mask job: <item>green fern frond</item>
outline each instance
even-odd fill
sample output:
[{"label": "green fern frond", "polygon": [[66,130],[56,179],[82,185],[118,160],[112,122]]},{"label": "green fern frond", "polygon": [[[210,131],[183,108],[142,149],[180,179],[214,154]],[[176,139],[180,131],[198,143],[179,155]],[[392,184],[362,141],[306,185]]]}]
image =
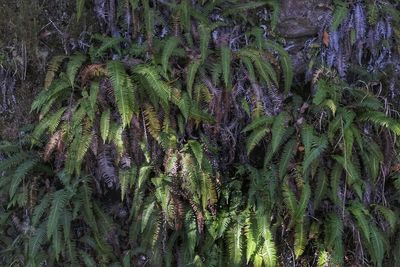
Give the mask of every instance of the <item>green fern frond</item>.
[{"label": "green fern frond", "polygon": [[389,224],[393,232],[395,230],[396,226],[400,220],[398,215],[396,212],[389,208],[381,205],[376,205],[375,207],[377,211],[378,211],[383,215],[385,219]]},{"label": "green fern frond", "polygon": [[356,220],[356,222],[363,237],[369,244],[370,241],[370,225],[369,214],[367,210],[360,202],[356,201],[354,201],[348,209],[353,215]]},{"label": "green fern frond", "polygon": [[353,162],[347,160],[342,156],[336,155],[332,157],[343,167],[343,168],[346,172],[347,176],[347,182],[356,192],[359,198],[362,199],[362,191],[360,185],[362,183],[361,179],[361,175],[360,171]]},{"label": "green fern frond", "polygon": [[116,37],[104,36],[99,34],[95,34],[91,37],[94,39],[100,42],[100,46],[97,47],[90,50],[90,54],[92,59],[97,59],[95,58],[103,57],[106,51],[111,50],[111,49],[115,51],[119,54],[121,54],[121,49],[120,45],[123,40],[124,39]]},{"label": "green fern frond", "polygon": [[206,60],[208,53],[208,47],[211,36],[211,28],[204,24],[200,24],[199,26],[200,38],[200,46],[201,60],[204,62]]},{"label": "green fern frond", "polygon": [[162,80],[156,68],[152,66],[148,65],[142,65],[133,69],[133,72],[138,74],[144,77],[148,83],[150,87],[151,90],[166,104],[167,104],[171,97],[172,92],[172,88],[165,82]]},{"label": "green fern frond", "polygon": [[262,258],[265,266],[268,267],[272,267],[277,266],[277,250],[271,234],[269,230],[268,230],[266,235],[264,239],[264,242],[259,252],[259,254]]},{"label": "green fern frond", "polygon": [[327,216],[327,219],[325,225],[325,242],[328,247],[334,247],[335,244],[338,239],[340,241],[338,242],[342,242],[343,229],[343,222],[337,214],[331,213]]},{"label": "green fern frond", "polygon": [[17,167],[13,175],[13,178],[10,187],[9,191],[9,195],[11,199],[13,198],[19,186],[22,181],[31,170],[37,165],[38,161],[39,160],[35,157],[32,158],[24,162]]},{"label": "green fern frond", "polygon": [[331,28],[332,31],[336,31],[338,27],[343,21],[346,17],[349,11],[346,3],[342,1],[337,1],[335,7],[332,21]]},{"label": "green fern frond", "polygon": [[45,213],[47,211],[50,204],[50,196],[51,195],[47,194],[41,199],[41,202],[35,207],[34,212],[32,218],[32,224],[33,226],[37,226],[41,218]]},{"label": "green fern frond", "polygon": [[386,250],[386,246],[387,239],[384,235],[377,227],[371,225],[370,230],[370,239],[369,252],[373,261],[374,265],[379,267],[382,266]]},{"label": "green fern frond", "polygon": [[400,135],[400,122],[396,120],[385,115],[384,113],[376,111],[369,111],[362,113],[359,119],[362,121],[369,121],[373,123],[378,126],[384,127],[390,130],[397,135]]},{"label": "green fern frond", "polygon": [[301,222],[297,222],[295,226],[294,243],[294,250],[295,258],[298,259],[304,252],[305,247],[307,243],[306,233],[306,229],[304,221],[299,221]]},{"label": "green fern frond", "polygon": [[277,25],[279,20],[280,8],[280,1],[278,0],[268,0],[266,3],[270,6],[272,7],[273,11],[272,10],[271,22],[271,26],[273,31],[274,31]]},{"label": "green fern frond", "polygon": [[58,71],[63,61],[66,57],[64,56],[55,56],[50,60],[46,74],[44,84],[44,88],[46,89],[50,88],[49,87],[52,83],[56,74]]},{"label": "green fern frond", "polygon": [[295,196],[291,189],[290,189],[288,184],[286,181],[282,186],[283,194],[285,205],[285,206],[288,210],[291,216],[294,218],[295,215],[297,210],[297,201]]},{"label": "green fern frond", "polygon": [[249,264],[250,260],[255,252],[257,247],[257,241],[256,234],[254,230],[255,227],[254,226],[255,222],[252,221],[252,217],[251,216],[247,218],[246,219],[244,231],[246,238],[246,263]]},{"label": "green fern frond", "polygon": [[311,196],[311,189],[308,183],[304,183],[299,201],[298,201],[294,217],[296,221],[303,221],[306,214],[306,210]]},{"label": "green fern frond", "polygon": [[327,148],[328,146],[328,141],[325,136],[321,136],[319,139],[319,142],[313,144],[317,146],[313,148],[310,152],[305,155],[303,163],[303,171],[305,174],[311,164],[315,161],[318,160],[320,160],[323,153]]},{"label": "green fern frond", "polygon": [[34,155],[35,154],[24,151],[19,151],[21,152],[16,153],[1,161],[0,162],[0,172],[5,172],[21,164],[26,160],[34,156]]},{"label": "green fern frond", "polygon": [[41,226],[37,228],[34,234],[29,241],[29,255],[31,258],[35,258],[35,257],[38,253],[41,247],[45,242],[46,236],[46,231],[42,224]]},{"label": "green fern frond", "polygon": [[338,205],[340,205],[340,201],[338,196],[339,188],[340,183],[343,171],[343,170],[342,166],[338,163],[335,163],[330,174],[330,178],[331,194],[331,198],[334,203]]},{"label": "green fern frond", "polygon": [[301,132],[301,136],[302,142],[304,146],[304,150],[306,155],[309,155],[313,144],[317,142],[314,142],[315,139],[314,134],[314,130],[310,125],[306,124],[305,123],[302,127]]},{"label": "green fern frond", "polygon": [[173,37],[168,38],[163,48],[163,50],[161,58],[161,63],[163,68],[164,74],[166,74],[168,69],[169,60],[174,51],[178,46],[180,41],[178,37],[173,36]]},{"label": "green fern frond", "polygon": [[75,86],[75,82],[78,77],[77,78],[77,74],[82,65],[86,60],[86,56],[78,53],[70,57],[66,68],[66,76],[69,82],[71,87],[74,88]]},{"label": "green fern frond", "polygon": [[161,123],[160,122],[157,114],[155,110],[154,111],[154,107],[149,104],[145,104],[143,114],[144,112],[144,116],[148,130],[153,138],[158,141],[160,140]]},{"label": "green fern frond", "polygon": [[294,75],[293,66],[289,55],[287,51],[285,50],[279,45],[278,44],[268,40],[265,41],[265,46],[270,49],[274,51],[278,52],[281,66],[283,72],[284,82],[284,86],[285,94],[287,94],[291,88],[293,80]]},{"label": "green fern frond", "polygon": [[106,109],[102,114],[101,116],[100,123],[100,134],[103,141],[104,144],[108,138],[109,133],[110,129],[110,109]]},{"label": "green fern frond", "polygon": [[269,128],[265,127],[261,127],[252,131],[252,132],[248,138],[247,136],[246,143],[246,149],[248,156],[251,152],[255,147],[266,135],[270,130]]},{"label": "green fern frond", "polygon": [[242,133],[254,130],[260,127],[267,127],[273,123],[274,119],[274,117],[273,117],[262,116],[255,119],[248,125],[242,130]]},{"label": "green fern frond", "polygon": [[284,147],[282,153],[280,156],[279,165],[279,176],[281,180],[286,174],[290,161],[294,158],[295,152],[296,146],[297,148],[297,143],[295,139],[291,139]]},{"label": "green fern frond", "polygon": [[233,266],[240,266],[242,262],[243,237],[243,232],[242,234],[243,227],[243,223],[241,220],[240,216],[238,216],[237,220],[235,220],[234,224],[231,228],[231,229],[227,234],[228,252],[229,250],[230,259]]},{"label": "green fern frond", "polygon": [[324,197],[327,191],[328,187],[328,178],[324,169],[325,168],[320,168],[318,173],[317,180],[317,185],[315,190],[314,199],[313,205],[314,209],[317,209],[321,201]]},{"label": "green fern frond", "polygon": [[67,192],[63,189],[57,191],[53,194],[52,201],[51,209],[49,215],[47,223],[47,238],[49,239],[54,235],[55,235],[58,230],[58,228],[62,214],[67,203],[69,196],[68,192]]},{"label": "green fern frond", "polygon": [[114,92],[115,97],[119,113],[122,119],[123,126],[129,125],[133,115],[135,103],[134,94],[134,86],[126,72],[122,63],[117,61],[111,61],[107,63],[107,70],[110,76],[111,81],[113,86]]},{"label": "green fern frond", "polygon": [[187,91],[190,98],[192,98],[192,90],[196,75],[196,74],[201,63],[201,61],[199,60],[194,60],[189,64],[187,72]]},{"label": "green fern frond", "polygon": [[119,177],[119,182],[121,190],[121,201],[124,201],[124,199],[128,191],[128,188],[133,185],[134,180],[136,175],[137,169],[135,165],[134,165],[129,169],[120,171],[119,174],[118,179]]},{"label": "green fern frond", "polygon": [[274,118],[274,122],[273,123],[271,132],[272,134],[272,153],[275,153],[279,147],[287,129],[285,125],[286,121],[288,117],[288,114],[284,112],[281,112],[278,116]]}]

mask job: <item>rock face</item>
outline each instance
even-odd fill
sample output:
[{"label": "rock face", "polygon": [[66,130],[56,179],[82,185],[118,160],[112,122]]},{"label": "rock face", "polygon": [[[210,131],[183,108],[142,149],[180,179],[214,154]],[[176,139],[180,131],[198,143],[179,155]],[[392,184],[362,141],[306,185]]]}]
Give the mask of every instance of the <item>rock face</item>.
[{"label": "rock face", "polygon": [[304,48],[307,42],[317,41],[321,40],[322,33],[324,29],[329,23],[333,7],[332,6],[332,0],[283,0],[281,3],[281,10],[279,22],[277,30],[280,35],[286,39],[286,49],[292,57],[295,72],[297,76],[301,76],[306,72],[307,64],[304,53]]}]

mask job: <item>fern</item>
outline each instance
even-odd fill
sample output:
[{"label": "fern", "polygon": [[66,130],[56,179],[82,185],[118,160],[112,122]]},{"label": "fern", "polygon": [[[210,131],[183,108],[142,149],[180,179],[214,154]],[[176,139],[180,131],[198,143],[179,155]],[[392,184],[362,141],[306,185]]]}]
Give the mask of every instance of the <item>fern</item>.
[{"label": "fern", "polygon": [[166,42],[163,49],[161,60],[162,67],[165,74],[167,73],[169,60],[173,52],[177,47],[179,44],[179,39],[176,37],[170,37]]},{"label": "fern", "polygon": [[190,98],[192,98],[192,90],[196,75],[196,74],[201,63],[199,60],[196,60],[192,62],[191,63],[188,67],[187,76],[187,91]]},{"label": "fern", "polygon": [[36,165],[38,163],[38,159],[37,158],[33,158],[24,162],[17,167],[13,175],[13,177],[12,181],[10,185],[9,194],[10,198],[13,198],[19,186],[23,179],[27,176],[28,172],[32,170]]},{"label": "fern", "polygon": [[254,130],[246,140],[246,146],[247,154],[250,154],[255,147],[265,136],[270,130],[268,128],[264,127],[262,128],[258,128]]},{"label": "fern", "polygon": [[279,166],[279,177],[282,179],[285,175],[286,173],[290,162],[293,158],[295,154],[296,142],[296,140],[292,139],[284,146],[282,153],[280,157]]},{"label": "fern", "polygon": [[150,86],[150,89],[154,91],[154,92],[160,99],[162,101],[166,104],[167,104],[171,97],[172,91],[172,89],[168,84],[161,80],[161,78],[158,73],[158,72],[154,67],[142,65],[137,67],[133,69],[134,72],[143,76],[146,80]]},{"label": "fern", "polygon": [[75,54],[69,58],[69,61],[67,65],[65,74],[69,82],[71,87],[74,88],[75,86],[75,82],[77,75],[78,72],[82,65],[86,60],[86,58],[84,55],[80,54]]},{"label": "fern", "polygon": [[160,141],[161,122],[160,124],[160,122],[157,114],[152,106],[148,104],[146,104],[144,108],[144,114],[146,122],[146,124],[151,135],[155,140]]},{"label": "fern", "polygon": [[278,52],[280,57],[280,61],[283,73],[284,79],[284,86],[285,94],[287,94],[291,88],[293,80],[294,74],[291,60],[288,53],[282,47],[275,43],[267,40],[265,42],[266,47]]},{"label": "fern", "polygon": [[[97,59],[95,58],[103,57],[106,51],[111,49],[116,51],[119,54],[121,54],[121,50],[120,46],[123,39],[121,38],[104,36],[99,34],[94,34],[92,37],[93,39],[101,42],[101,45],[95,49],[91,50],[90,53],[92,59]],[[83,0],[78,0],[81,1]]]},{"label": "fern", "polygon": [[306,245],[307,244],[305,224],[304,221],[299,221],[301,222],[296,223],[295,229],[295,233],[294,238],[295,238],[294,243],[294,253],[297,260],[303,253]]},{"label": "fern", "polygon": [[349,11],[346,3],[342,1],[337,1],[335,8],[335,12],[334,12],[332,21],[331,28],[332,31],[336,31],[338,27],[342,22],[345,18],[348,12]]},{"label": "fern", "polygon": [[107,63],[107,67],[113,86],[114,90],[115,98],[122,121],[123,126],[126,126],[130,124],[131,119],[133,115],[135,101],[134,103],[134,86],[124,69],[123,64],[117,61],[112,61]]},{"label": "fern", "polygon": [[373,226],[370,229],[370,238],[371,242],[370,249],[370,254],[372,258],[372,260],[375,266],[382,266],[386,250],[385,245],[385,238],[378,228]]},{"label": "fern", "polygon": [[363,237],[369,244],[370,240],[370,224],[368,218],[367,219],[368,212],[360,202],[353,202],[349,208],[349,211],[353,214],[360,229],[360,231]]},{"label": "fern", "polygon": [[228,247],[229,253],[232,263],[233,266],[240,266],[242,259],[243,239],[242,234],[243,222],[240,220],[243,218],[238,217],[231,229],[228,233],[227,238]]},{"label": "fern", "polygon": [[[320,159],[321,156],[323,152],[327,149],[328,145],[328,141],[326,138],[322,137],[318,138],[320,139],[316,139],[320,142],[315,143],[316,147],[311,150],[310,151],[307,155],[307,152],[304,158],[303,167],[304,174],[308,169],[309,167],[315,160]],[[305,141],[308,142],[308,141],[309,140]]]},{"label": "fern", "polygon": [[67,192],[63,189],[57,191],[53,194],[51,208],[48,219],[47,224],[47,238],[49,239],[55,235],[57,234],[61,216],[67,203],[69,196]]},{"label": "fern", "polygon": [[65,58],[67,57],[63,56],[54,56],[50,61],[48,65],[48,69],[46,73],[46,75],[44,83],[44,88],[46,89],[50,88],[49,87],[52,83],[56,74]]},{"label": "fern", "polygon": [[274,122],[272,126],[272,153],[275,153],[277,150],[281,142],[281,141],[285,134],[286,130],[285,123],[287,119],[288,116],[287,115],[285,112],[281,112],[274,120]]}]

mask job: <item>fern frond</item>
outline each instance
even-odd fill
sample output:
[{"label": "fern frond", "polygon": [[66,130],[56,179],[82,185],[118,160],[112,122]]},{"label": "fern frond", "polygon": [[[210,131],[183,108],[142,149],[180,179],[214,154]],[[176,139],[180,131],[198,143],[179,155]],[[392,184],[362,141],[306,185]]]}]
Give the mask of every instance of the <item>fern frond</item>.
[{"label": "fern frond", "polygon": [[237,221],[236,221],[227,235],[227,240],[229,253],[233,266],[238,266],[242,263],[243,235],[242,230],[243,226],[243,222],[240,221],[239,217]]},{"label": "fern frond", "polygon": [[277,266],[277,252],[275,244],[272,238],[272,236],[269,230],[268,230],[267,234],[265,237],[264,242],[260,251],[259,254],[262,258],[265,266],[268,267],[272,267]]},{"label": "fern frond", "polygon": [[107,141],[110,129],[110,109],[106,109],[102,114],[101,116],[100,123],[100,134],[104,144]]},{"label": "fern frond", "polygon": [[173,36],[169,38],[168,39],[164,46],[161,58],[161,62],[163,69],[165,75],[167,73],[169,60],[173,52],[178,46],[180,41],[178,37]]},{"label": "fern frond", "polygon": [[324,168],[320,168],[318,173],[317,180],[317,185],[315,191],[314,200],[313,205],[314,209],[317,209],[321,200],[323,199],[326,193],[328,186],[328,179],[326,174]]},{"label": "fern frond", "polygon": [[67,203],[69,196],[68,192],[67,192],[63,189],[57,191],[53,194],[52,201],[51,209],[49,215],[47,223],[47,238],[49,239],[54,235],[55,235],[59,225],[61,216]]},{"label": "fern frond", "polygon": [[246,140],[246,149],[248,156],[251,152],[255,147],[265,136],[270,130],[266,127],[261,127],[254,130]]},{"label": "fern frond", "polygon": [[272,127],[271,134],[272,132],[272,153],[275,153],[279,147],[287,129],[287,127],[285,127],[286,119],[287,121],[288,114],[284,112],[282,112],[276,117],[275,118]]},{"label": "fern frond", "polygon": [[356,220],[356,222],[360,229],[359,229],[364,239],[369,243],[370,241],[370,222],[367,217],[369,214],[367,210],[360,202],[356,201],[354,201],[348,209],[352,213]]},{"label": "fern frond", "polygon": [[291,139],[284,147],[282,153],[280,157],[279,164],[279,176],[281,180],[286,174],[290,162],[293,158],[295,154],[295,151],[297,144],[295,139]]},{"label": "fern frond", "polygon": [[133,72],[137,73],[145,78],[149,85],[151,90],[153,90],[156,95],[166,104],[167,104],[171,97],[172,92],[172,88],[165,82],[162,80],[156,68],[153,67],[149,65],[142,65],[133,69]]},{"label": "fern frond", "polygon": [[286,181],[282,186],[284,201],[286,205],[285,206],[288,210],[293,219],[297,211],[297,201],[295,196],[291,189],[290,189],[288,184]]},{"label": "fern frond", "polygon": [[296,223],[295,227],[294,244],[294,248],[295,258],[297,259],[303,254],[305,247],[307,243],[306,234],[306,230],[304,221],[299,221],[301,222]]},{"label": "fern frond", "polygon": [[41,226],[37,228],[34,235],[30,238],[29,243],[29,253],[30,257],[35,258],[41,247],[45,242],[46,236],[46,231],[42,224]]},{"label": "fern frond", "polygon": [[115,50],[118,54],[121,54],[121,50],[120,45],[123,40],[124,39],[116,37],[104,36],[99,34],[95,34],[91,37],[99,42],[100,40],[100,46],[96,47],[96,49],[92,50],[90,54],[92,59],[95,59],[99,57],[103,57],[106,51],[111,49]]},{"label": "fern frond", "polygon": [[200,46],[201,60],[204,62],[206,60],[208,52],[208,47],[211,36],[211,29],[207,26],[209,25],[201,24],[199,25],[200,39]]},{"label": "fern frond", "polygon": [[335,7],[332,21],[331,28],[332,31],[336,31],[338,27],[343,21],[346,18],[347,14],[349,11],[346,3],[342,1],[337,1]]},{"label": "fern frond", "polygon": [[385,245],[387,241],[387,239],[384,235],[377,227],[371,225],[370,230],[370,245],[369,252],[371,256],[373,262],[375,266],[382,266],[386,250]]},{"label": "fern frond", "polygon": [[266,47],[269,48],[274,51],[278,52],[281,66],[283,72],[284,82],[284,86],[285,94],[287,94],[291,88],[293,80],[294,75],[293,66],[289,55],[288,52],[279,45],[271,41],[267,40],[265,42]]},{"label": "fern frond", "polygon": [[71,87],[74,88],[75,86],[75,81],[78,77],[77,78],[77,74],[82,65],[86,60],[86,58],[84,55],[80,54],[77,53],[70,57],[66,68],[66,76],[69,82]]},{"label": "fern frond", "polygon": [[50,88],[49,87],[52,83],[56,74],[58,71],[62,63],[66,57],[64,56],[55,56],[50,60],[46,74],[44,84],[44,88],[46,89]]},{"label": "fern frond", "polygon": [[134,97],[134,86],[126,72],[122,63],[117,61],[111,61],[107,63],[107,68],[113,87],[117,105],[122,121],[123,126],[129,125],[133,115],[135,102]]},{"label": "fern frond", "polygon": [[161,123],[160,122],[157,114],[155,110],[154,111],[154,107],[149,104],[145,104],[144,107],[144,111],[143,109],[144,116],[148,130],[153,138],[158,141],[160,140]]},{"label": "fern frond", "polygon": [[41,199],[40,204],[35,207],[34,212],[32,218],[32,224],[33,226],[37,226],[41,218],[48,209],[48,208],[50,204],[50,196],[51,195],[47,194]]},{"label": "fern frond", "polygon": [[314,145],[318,145],[309,152],[309,153],[305,155],[303,163],[303,172],[306,173],[306,172],[308,169],[308,168],[315,160],[320,159],[324,151],[327,149],[328,145],[328,141],[326,137],[322,136],[319,138],[319,142]]},{"label": "fern frond", "polygon": [[376,209],[383,215],[385,219],[389,224],[393,232],[395,230],[396,226],[396,225],[400,220],[398,214],[396,214],[396,212],[389,208],[381,205],[376,205]]},{"label": "fern frond", "polygon": [[385,115],[384,113],[376,111],[368,111],[361,114],[360,119],[360,120],[365,121],[369,121],[373,123],[378,126],[384,127],[390,130],[397,135],[400,135],[400,122],[396,120]]},{"label": "fern frond", "polygon": [[306,210],[311,196],[311,189],[308,183],[304,183],[299,201],[298,201],[294,218],[295,218],[296,221],[303,221],[306,214]]},{"label": "fern frond", "polygon": [[360,171],[353,162],[347,160],[342,156],[335,155],[333,157],[343,168],[346,172],[347,176],[347,182],[356,192],[359,198],[362,199],[362,193],[360,185],[361,181],[361,175]]},{"label": "fern frond", "polygon": [[187,72],[187,91],[190,98],[192,98],[192,92],[193,84],[195,80],[196,74],[201,63],[201,61],[199,60],[194,60],[189,64]]},{"label": "fern frond", "polygon": [[32,158],[24,162],[18,166],[13,175],[13,178],[10,186],[9,193],[11,199],[13,198],[20,184],[24,178],[25,178],[29,171],[30,171],[35,167],[39,160],[35,157]]},{"label": "fern frond", "polygon": [[273,117],[262,116],[255,119],[248,125],[242,130],[242,133],[246,132],[251,131],[260,127],[267,127],[273,123],[274,119],[274,117]]}]

